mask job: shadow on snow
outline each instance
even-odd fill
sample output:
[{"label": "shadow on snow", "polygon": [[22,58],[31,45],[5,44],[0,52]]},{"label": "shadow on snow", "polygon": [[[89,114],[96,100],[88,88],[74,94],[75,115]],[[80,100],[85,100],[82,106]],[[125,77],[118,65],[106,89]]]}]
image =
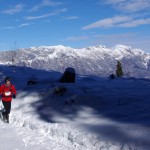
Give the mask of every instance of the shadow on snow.
[{"label": "shadow on snow", "polygon": [[[79,118],[81,121],[82,127],[85,128],[94,133],[103,135],[103,137],[113,141],[117,141],[129,143],[140,143],[139,138],[133,136],[128,133],[128,127],[120,128],[117,125],[101,124],[101,120],[97,123],[93,122],[85,123],[87,118],[83,114],[84,110],[91,113],[94,118],[95,114],[99,120],[102,116],[102,118],[106,118],[110,121],[113,121],[119,124],[130,124],[135,132],[137,126],[143,126],[146,131],[150,131],[148,128],[150,124],[150,91],[150,85],[149,87],[150,80],[146,79],[137,79],[133,78],[129,79],[121,79],[109,80],[109,79],[90,76],[77,77],[77,83],[73,84],[60,83],[56,82],[61,75],[59,72],[39,70],[26,67],[20,67],[0,66],[0,77],[2,81],[5,76],[9,75],[12,79],[17,88],[18,92],[25,92],[25,94],[21,96],[23,97],[27,96],[33,93],[38,93],[39,95],[42,93],[46,93],[52,90],[53,91],[56,86],[64,86],[68,89],[63,95],[59,96],[53,93],[53,92],[44,96],[40,96],[39,100],[31,104],[35,109],[41,120],[52,123],[59,122],[75,122]],[[27,80],[32,77],[36,77],[39,81],[38,84],[29,86],[26,84]],[[72,99],[76,101],[72,104],[65,105],[65,101],[71,102]],[[150,140],[147,137],[145,140],[146,143],[150,143]],[[140,136],[145,136],[141,134]],[[150,148],[150,144],[148,145]]]}]

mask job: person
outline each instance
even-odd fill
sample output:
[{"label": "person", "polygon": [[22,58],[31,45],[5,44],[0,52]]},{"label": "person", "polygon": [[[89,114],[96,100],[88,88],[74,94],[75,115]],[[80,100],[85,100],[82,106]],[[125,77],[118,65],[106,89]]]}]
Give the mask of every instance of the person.
[{"label": "person", "polygon": [[12,98],[16,98],[16,90],[14,85],[10,83],[12,82],[11,81],[10,77],[6,77],[5,80],[5,84],[1,85],[0,88],[0,93],[2,97],[2,103],[4,107],[5,111],[2,113],[4,122],[10,123],[9,122],[9,116],[11,109],[11,104]]}]

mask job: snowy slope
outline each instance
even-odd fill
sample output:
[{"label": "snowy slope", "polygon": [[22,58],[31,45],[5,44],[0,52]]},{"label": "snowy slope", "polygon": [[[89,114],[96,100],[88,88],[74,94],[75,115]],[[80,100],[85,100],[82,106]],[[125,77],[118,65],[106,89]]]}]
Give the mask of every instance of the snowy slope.
[{"label": "snowy slope", "polygon": [[85,48],[79,49],[74,49],[70,47],[65,47],[60,45],[58,46],[49,46],[33,47],[26,49],[21,49],[19,50],[15,53],[10,51],[0,52],[0,63],[3,64],[11,64],[12,62],[13,55],[14,57],[14,64],[20,66],[28,66],[33,68],[38,69],[54,70],[60,72],[64,72],[64,71],[67,67],[71,67],[75,68],[77,73],[79,74],[86,75],[90,75],[107,76],[115,72],[117,59],[118,60],[122,61],[124,74],[127,77],[145,78],[149,78],[150,76],[150,55],[139,49],[132,49],[131,47],[122,45],[116,45],[115,47],[111,48],[110,49],[104,46],[93,46]]},{"label": "snowy slope", "polygon": [[[71,150],[69,149],[78,150],[96,150],[100,149],[109,150],[149,150],[150,144],[149,136],[150,132],[149,128],[150,124],[149,114],[150,102],[149,98],[150,96],[150,85],[149,87],[150,80],[130,78],[126,79],[119,79],[111,80],[107,78],[102,78],[94,76],[78,76],[75,84],[64,84],[57,83],[57,79],[62,75],[57,72],[52,72],[24,67],[20,67],[0,66],[0,74],[1,82],[6,75],[11,76],[13,83],[16,85],[18,94],[16,99],[13,100],[12,105],[12,111],[10,117],[10,124],[6,124],[0,122],[1,127],[0,130],[0,140],[4,142],[0,146],[4,150],[12,149],[15,150],[24,150],[28,149],[33,150]],[[68,90],[62,95],[58,95],[54,94],[54,88],[63,86]],[[26,83],[31,77],[38,79],[38,85],[27,86]],[[67,101],[68,105],[65,105],[65,101]]]}]

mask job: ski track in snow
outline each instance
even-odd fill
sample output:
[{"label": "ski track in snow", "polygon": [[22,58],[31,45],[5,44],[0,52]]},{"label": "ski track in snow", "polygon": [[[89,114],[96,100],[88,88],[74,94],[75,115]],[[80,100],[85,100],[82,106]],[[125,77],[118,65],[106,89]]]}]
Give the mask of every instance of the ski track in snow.
[{"label": "ski track in snow", "polygon": [[[16,106],[14,104],[14,110],[13,114],[14,114],[18,117],[16,117],[12,115],[11,117],[11,121],[13,126],[18,128],[18,132],[25,137],[23,140],[26,146],[31,145],[37,145],[37,143],[38,143],[43,146],[45,150],[50,149],[55,149],[60,150],[65,149],[67,150],[72,149],[76,150],[85,149],[89,150],[94,148],[97,149],[97,146],[92,146],[88,144],[92,139],[93,141],[93,137],[86,138],[88,135],[88,133],[81,131],[78,130],[74,125],[70,125],[66,123],[48,123],[38,120],[38,116],[36,116],[36,114],[31,115],[33,111],[33,109],[30,105],[25,105],[29,103],[25,100],[22,101],[25,101],[25,104],[21,103],[21,108],[18,103]],[[29,96],[25,98],[27,99],[31,99],[28,101],[32,100],[32,103],[34,100],[33,95],[31,97]],[[24,110],[21,114],[19,108],[19,107]],[[36,102],[37,98],[35,95],[35,100]],[[32,132],[32,135],[29,134]],[[28,132],[26,131],[29,130]]]}]

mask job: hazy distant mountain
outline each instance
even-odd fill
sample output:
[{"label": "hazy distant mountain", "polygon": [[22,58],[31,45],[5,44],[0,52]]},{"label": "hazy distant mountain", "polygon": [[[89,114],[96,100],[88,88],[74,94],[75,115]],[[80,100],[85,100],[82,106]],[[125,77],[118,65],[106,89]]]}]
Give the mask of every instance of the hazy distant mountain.
[{"label": "hazy distant mountain", "polygon": [[131,47],[122,45],[118,45],[110,49],[109,49],[104,46],[93,46],[86,48],[78,49],[74,49],[70,47],[66,47],[59,45],[61,46],[49,46],[33,47],[26,49],[20,49],[15,53],[10,51],[6,51],[0,52],[0,63],[3,64],[11,64],[12,62],[12,56],[14,56],[14,61],[15,65],[22,66],[29,66],[33,68],[37,68],[49,70],[53,70],[57,71],[62,72],[64,71],[66,67],[71,67],[75,68],[77,73],[87,75],[92,75],[107,76],[111,74],[111,73],[115,73],[116,65],[117,60],[120,60],[122,62],[123,70],[125,74],[125,76],[135,77],[139,77],[150,78],[150,55],[139,49],[132,49]]}]

